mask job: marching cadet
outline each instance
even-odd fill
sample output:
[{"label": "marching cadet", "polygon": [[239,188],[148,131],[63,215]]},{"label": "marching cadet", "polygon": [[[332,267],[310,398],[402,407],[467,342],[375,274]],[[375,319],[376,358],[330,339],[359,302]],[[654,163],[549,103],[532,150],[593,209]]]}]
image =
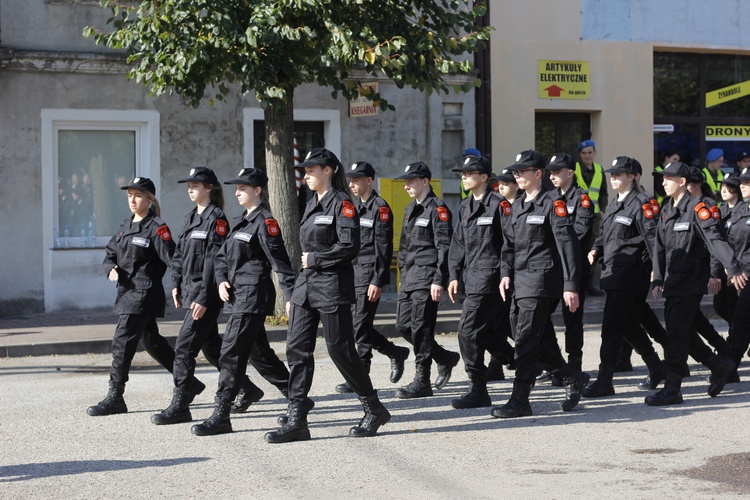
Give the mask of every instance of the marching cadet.
[{"label": "marching cadet", "polygon": [[[390,358],[391,368],[390,380],[393,384],[399,381],[404,371],[404,363],[410,353],[408,348],[395,345],[376,330],[373,325],[381,295],[382,287],[390,283],[390,267],[393,254],[393,217],[389,205],[372,187],[376,172],[369,162],[361,161],[353,164],[345,176],[349,179],[349,187],[355,199],[355,206],[359,215],[360,227],[360,250],[354,262],[355,286],[356,302],[353,307],[354,335],[359,355],[369,374],[373,348]],[[352,388],[345,382],[336,386],[335,390],[340,393],[354,392]]]},{"label": "marching cadet", "polygon": [[[147,177],[136,177],[120,189],[126,190],[129,207],[133,215],[122,223],[107,245],[103,268],[109,280],[118,283],[114,312],[120,316],[112,342],[112,363],[110,371],[109,390],[104,400],[86,410],[89,415],[98,416],[124,413],[128,411],[123,395],[133,357],[141,336],[153,337],[143,343],[151,345],[150,354],[170,372],[173,368],[174,352],[164,338],[159,335],[155,318],[164,316],[166,301],[161,279],[169,266],[175,247],[169,228],[160,217],[160,209],[154,183]],[[192,395],[199,393],[206,386],[199,382],[192,389]]]},{"label": "marching cadet", "polygon": [[[559,199],[564,202],[576,233],[579,246],[581,259],[576,263],[579,270],[580,281],[577,285],[579,301],[578,307],[574,313],[564,304],[562,309],[565,328],[565,350],[568,355],[568,364],[573,368],[580,371],[582,366],[583,346],[584,341],[583,328],[583,313],[586,294],[590,277],[590,267],[586,257],[593,244],[593,226],[594,206],[588,194],[575,183],[575,169],[573,157],[565,153],[554,155],[546,168],[550,173],[551,181],[556,188]],[[561,379],[557,385],[563,385]]]},{"label": "marching cadet", "polygon": [[453,369],[461,358],[459,354],[444,349],[435,342],[434,333],[439,303],[449,278],[448,255],[453,232],[450,209],[434,193],[430,184],[431,171],[425,163],[418,161],[407,166],[404,174],[396,178],[405,180],[405,189],[413,200],[406,209],[401,232],[398,259],[401,280],[397,305],[396,328],[404,338],[414,346],[416,370],[414,380],[405,387],[396,391],[396,396],[403,399],[433,396],[430,382],[431,363],[434,358],[438,366],[438,374],[434,386],[440,390],[447,384]]},{"label": "marching cadet", "polygon": [[503,300],[510,300],[510,289],[514,286],[511,316],[516,352],[516,374],[510,399],[505,405],[492,408],[492,417],[509,418],[532,415],[532,409],[529,403],[529,396],[537,371],[541,368],[553,374],[560,373],[566,386],[566,398],[561,407],[565,412],[574,409],[589,378],[587,374],[577,371],[567,364],[563,358],[552,330],[546,327],[561,297],[573,313],[578,307],[577,283],[579,270],[575,267],[579,260],[577,238],[565,203],[543,188],[542,181],[546,164],[544,157],[538,151],[528,150],[517,155],[515,164],[510,167],[524,195],[512,205],[509,222],[503,226],[505,243],[502,252],[500,292]]},{"label": "marching cadet", "polygon": [[649,370],[648,384],[645,388],[655,388],[666,376],[666,368],[660,359],[646,333],[640,326],[641,310],[648,294],[651,269],[651,248],[656,229],[657,220],[650,199],[640,191],[637,181],[636,167],[633,159],[626,156],[619,156],[612,163],[612,167],[604,172],[610,174],[610,184],[616,196],[610,203],[603,218],[602,233],[587,256],[591,264],[599,258],[602,262],[601,286],[606,293],[601,332],[600,362],[597,380],[583,390],[584,397],[601,397],[616,394],[612,381],[622,341],[626,340],[641,355]]},{"label": "marching cadet", "polygon": [[[487,389],[487,370],[484,363],[484,351],[497,351],[499,343],[504,340],[498,328],[501,323],[501,310],[499,303],[500,264],[502,245],[502,211],[505,205],[510,210],[510,204],[489,187],[489,179],[492,174],[489,161],[483,157],[468,157],[462,166],[452,170],[461,172],[463,189],[471,194],[461,203],[456,230],[453,235],[449,255],[449,282],[447,290],[451,301],[455,303],[459,280],[463,279],[466,293],[458,328],[460,349],[471,384],[469,391],[460,398],[452,400],[451,404],[455,409],[486,407],[492,405]],[[497,357],[505,357],[506,353],[497,352]]]},{"label": "marching cadet", "polygon": [[[221,300],[231,305],[231,314],[228,320],[221,349],[219,382],[214,413],[204,423],[192,426],[192,433],[201,436],[232,432],[230,417],[233,402],[245,380],[245,372],[248,360],[259,336],[265,337],[264,321],[266,316],[274,313],[275,290],[270,273],[272,269],[277,273],[281,289],[288,301],[291,295],[295,274],[291,266],[278,223],[265,205],[263,190],[267,185],[268,179],[262,171],[252,168],[241,169],[237,178],[224,182],[230,185],[236,185],[236,196],[239,203],[245,210],[243,214],[236,218],[228,235],[215,257],[215,281],[218,285],[218,294]],[[282,375],[288,373],[282,362],[275,358]]]},{"label": "marching cadet", "polygon": [[[743,206],[739,175],[735,173],[729,173],[721,182],[720,194],[723,202],[720,208],[720,222],[725,231],[728,235],[732,222],[732,216],[734,211],[739,209]],[[732,320],[737,300],[737,290],[726,282],[726,274],[723,268],[720,268],[722,282],[718,293],[714,295],[713,306],[715,310],[729,325],[731,330]],[[750,161],[750,157],[741,157],[738,160],[738,165],[746,160]]]},{"label": "marching cadet", "polygon": [[[662,207],[655,240],[653,267],[654,299],[662,292],[665,298],[665,319],[668,341],[665,357],[668,373],[663,390],[645,398],[645,404],[652,406],[682,404],[681,382],[687,371],[687,362],[692,326],[708,281],[709,266],[705,265],[706,248],[726,268],[730,283],[739,288],[744,285],[743,274],[718,223],[707,206],[688,192],[687,186],[690,175],[690,167],[682,162],[670,163],[661,173],[666,195],[673,199]],[[713,354],[706,362],[711,371],[708,395],[714,398],[721,392],[733,368],[732,363]]]},{"label": "marching cadet", "polygon": [[[740,275],[735,277],[734,283],[738,291],[737,301],[733,311],[728,340],[729,348],[728,356],[732,366],[734,382],[740,382],[736,371],[750,343],[750,288],[746,287],[748,274],[750,276],[750,203],[740,200],[735,209],[731,211],[731,222],[728,229],[728,240],[734,251],[735,256],[742,271]],[[741,193],[741,197],[750,201],[750,168],[745,168],[739,176]]]},{"label": "marching cadet", "polygon": [[346,192],[346,179],[343,167],[336,156],[325,148],[311,149],[304,161],[294,168],[304,168],[307,186],[315,194],[307,205],[301,222],[300,241],[302,252],[302,269],[297,278],[292,296],[287,341],[287,359],[290,367],[289,396],[290,401],[287,415],[279,420],[282,428],[264,435],[268,443],[280,443],[311,439],[306,418],[310,408],[307,396],[312,384],[314,368],[314,352],[318,324],[322,321],[326,344],[330,357],[348,384],[358,396],[365,413],[359,424],[350,429],[349,435],[355,437],[375,436],[379,427],[390,421],[391,415],[380,401],[368,374],[355,349],[351,304],[356,302],[353,263],[360,249],[359,215]]}]

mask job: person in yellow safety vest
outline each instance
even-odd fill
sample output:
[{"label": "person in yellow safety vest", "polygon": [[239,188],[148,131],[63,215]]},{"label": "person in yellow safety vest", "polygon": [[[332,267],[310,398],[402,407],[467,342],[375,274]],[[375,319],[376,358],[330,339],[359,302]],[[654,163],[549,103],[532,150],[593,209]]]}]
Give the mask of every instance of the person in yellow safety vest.
[{"label": "person in yellow safety vest", "polygon": [[720,189],[720,183],[723,179],[724,175],[721,169],[724,159],[724,154],[723,149],[715,148],[708,151],[706,158],[707,166],[703,168],[703,172],[706,178],[706,182],[711,190],[713,199],[718,202],[721,202]]},{"label": "person in yellow safety vest", "polygon": [[[593,229],[593,240],[597,239],[600,233],[602,213],[608,205],[608,197],[607,184],[602,167],[594,161],[596,156],[596,145],[594,141],[589,139],[581,142],[577,147],[581,160],[575,164],[575,173],[577,185],[587,193],[594,206]],[[592,276],[586,293],[591,296],[602,296],[603,292],[596,288],[601,270],[599,264],[592,269]]]},{"label": "person in yellow safety vest", "polygon": [[[675,150],[668,150],[662,157],[662,164],[655,166],[654,171],[656,172],[660,172],[670,163],[675,163],[680,161],[680,157],[679,153]],[[662,204],[665,197],[664,187],[658,182],[654,182],[654,193],[660,206]]]}]

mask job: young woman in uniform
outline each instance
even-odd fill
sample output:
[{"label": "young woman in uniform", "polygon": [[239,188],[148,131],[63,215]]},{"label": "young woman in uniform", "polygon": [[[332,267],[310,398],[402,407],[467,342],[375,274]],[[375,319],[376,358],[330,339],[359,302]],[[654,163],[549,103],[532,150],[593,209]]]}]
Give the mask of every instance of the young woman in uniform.
[{"label": "young woman in uniform", "polygon": [[104,400],[88,408],[87,413],[92,416],[98,416],[124,413],[128,411],[123,395],[131,364],[139,339],[143,336],[148,352],[169,371],[173,370],[174,352],[164,338],[159,335],[155,318],[164,316],[166,299],[162,283],[162,278],[170,263],[175,247],[169,228],[160,217],[160,209],[153,181],[144,177],[137,177],[120,189],[127,190],[128,205],[133,215],[122,223],[107,245],[103,268],[109,280],[117,283],[117,294],[114,310],[120,317],[113,337],[112,350],[113,358],[110,372],[109,391]]},{"label": "young woman in uniform", "polygon": [[290,369],[288,412],[280,429],[266,434],[265,438],[270,444],[311,439],[306,417],[310,409],[307,396],[312,384],[314,368],[314,352],[318,324],[322,321],[325,340],[331,359],[362,402],[365,414],[358,426],[351,427],[349,435],[357,437],[374,436],[379,428],[390,420],[390,414],[378,398],[365,367],[356,353],[351,306],[355,301],[353,262],[360,248],[359,222],[357,212],[347,193],[347,183],[343,167],[336,156],[325,148],[310,150],[305,160],[294,168],[304,168],[307,185],[314,195],[307,205],[301,221],[300,240],[302,251],[302,269],[297,278],[292,296],[287,343],[287,359]]}]

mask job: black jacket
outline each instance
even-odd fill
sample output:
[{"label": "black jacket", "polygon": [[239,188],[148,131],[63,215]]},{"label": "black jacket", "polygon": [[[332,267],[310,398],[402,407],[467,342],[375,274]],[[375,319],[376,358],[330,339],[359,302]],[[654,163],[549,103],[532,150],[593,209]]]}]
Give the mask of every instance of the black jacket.
[{"label": "black jacket", "polygon": [[393,254],[393,215],[386,201],[373,191],[367,201],[356,200],[355,205],[359,215],[360,229],[360,251],[353,263],[355,276],[355,286],[360,287],[367,287],[371,285],[382,287],[390,283],[390,267]]},{"label": "black jacket", "polygon": [[359,217],[355,207],[346,193],[332,187],[318,203],[317,192],[307,205],[301,221],[300,234],[301,251],[308,252],[307,260],[308,268],[300,271],[296,281],[292,301],[296,305],[304,305],[307,300],[312,308],[316,308],[355,303],[353,262],[359,252],[360,240]]},{"label": "black jacket", "polygon": [[594,245],[598,259],[602,261],[601,289],[608,290],[642,291],[649,288],[651,265],[651,253],[658,219],[649,198],[639,191],[631,190],[622,202],[618,201],[616,196],[611,201],[603,217],[601,233]]},{"label": "black jacket", "polygon": [[750,206],[748,202],[740,201],[731,211],[730,217],[731,223],[728,231],[729,237],[729,241],[734,251],[734,255],[742,271],[750,276]]},{"label": "black jacket", "polygon": [[164,316],[166,302],[162,279],[170,263],[171,258],[175,250],[175,245],[168,227],[165,222],[150,211],[142,221],[133,222],[133,216],[123,222],[106,246],[103,266],[106,276],[116,265],[118,274],[117,291],[114,312],[118,314],[146,314],[160,317]]},{"label": "black jacket", "polygon": [[218,294],[218,288],[215,280],[214,261],[216,254],[224,242],[229,231],[229,225],[226,217],[220,208],[213,204],[209,204],[200,215],[195,208],[185,216],[181,233],[176,242],[176,249],[172,260],[171,271],[171,278],[172,288],[179,290],[183,308],[189,308],[193,302],[206,307],[222,306],[222,302]]},{"label": "black jacket", "polygon": [[653,257],[654,286],[663,286],[665,296],[705,295],[710,271],[710,266],[707,252],[718,259],[729,272],[730,277],[739,273],[739,268],[724,234],[720,229],[720,224],[705,203],[686,192],[676,207],[671,200],[665,202],[661,210],[661,217],[657,227]]},{"label": "black jacket", "polygon": [[402,226],[399,246],[398,263],[400,274],[400,292],[409,292],[417,290],[430,289],[432,284],[447,287],[449,275],[448,255],[453,232],[450,209],[431,190],[420,205],[414,200],[407,206]]},{"label": "black jacket", "polygon": [[217,253],[215,260],[216,283],[229,282],[232,287],[230,291],[231,314],[248,313],[270,315],[274,314],[275,296],[275,289],[270,273],[272,268],[277,274],[282,291],[288,302],[291,297],[295,275],[290,262],[277,221],[265,207],[260,206],[246,216],[240,215],[233,220],[232,227],[226,240]]},{"label": "black jacket", "polygon": [[555,200],[556,195],[542,188],[533,201],[528,201],[526,193],[513,203],[509,223],[503,225],[504,230],[505,244],[502,251],[501,276],[511,278],[515,298],[538,297],[561,298],[564,291],[577,291],[579,276],[580,246],[565,204],[560,200]]},{"label": "black jacket", "polygon": [[502,228],[502,210],[501,203],[505,199],[489,187],[480,200],[474,200],[472,195],[463,200],[459,209],[457,225],[451,241],[449,256],[449,277],[450,281],[463,279],[466,294],[499,294],[501,252],[503,243]]}]

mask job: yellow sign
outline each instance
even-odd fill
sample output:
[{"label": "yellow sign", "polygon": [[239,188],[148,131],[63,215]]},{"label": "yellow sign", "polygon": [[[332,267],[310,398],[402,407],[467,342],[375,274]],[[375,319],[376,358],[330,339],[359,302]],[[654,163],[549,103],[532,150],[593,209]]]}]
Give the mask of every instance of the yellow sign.
[{"label": "yellow sign", "polygon": [[749,95],[750,95],[750,80],[743,82],[706,93],[706,107],[712,107],[736,99]]},{"label": "yellow sign", "polygon": [[706,126],[706,141],[721,141],[725,140],[740,141],[750,141],[750,126],[728,125],[723,126],[719,125],[720,126]]},{"label": "yellow sign", "polygon": [[538,97],[542,99],[590,99],[590,67],[588,61],[570,61],[538,60]]},{"label": "yellow sign", "polygon": [[[349,102],[349,113],[350,117],[374,116],[379,114],[379,107],[372,101],[365,97],[361,96]],[[372,82],[370,83],[362,83],[362,88],[369,88],[374,93],[378,92],[378,82]]]}]

